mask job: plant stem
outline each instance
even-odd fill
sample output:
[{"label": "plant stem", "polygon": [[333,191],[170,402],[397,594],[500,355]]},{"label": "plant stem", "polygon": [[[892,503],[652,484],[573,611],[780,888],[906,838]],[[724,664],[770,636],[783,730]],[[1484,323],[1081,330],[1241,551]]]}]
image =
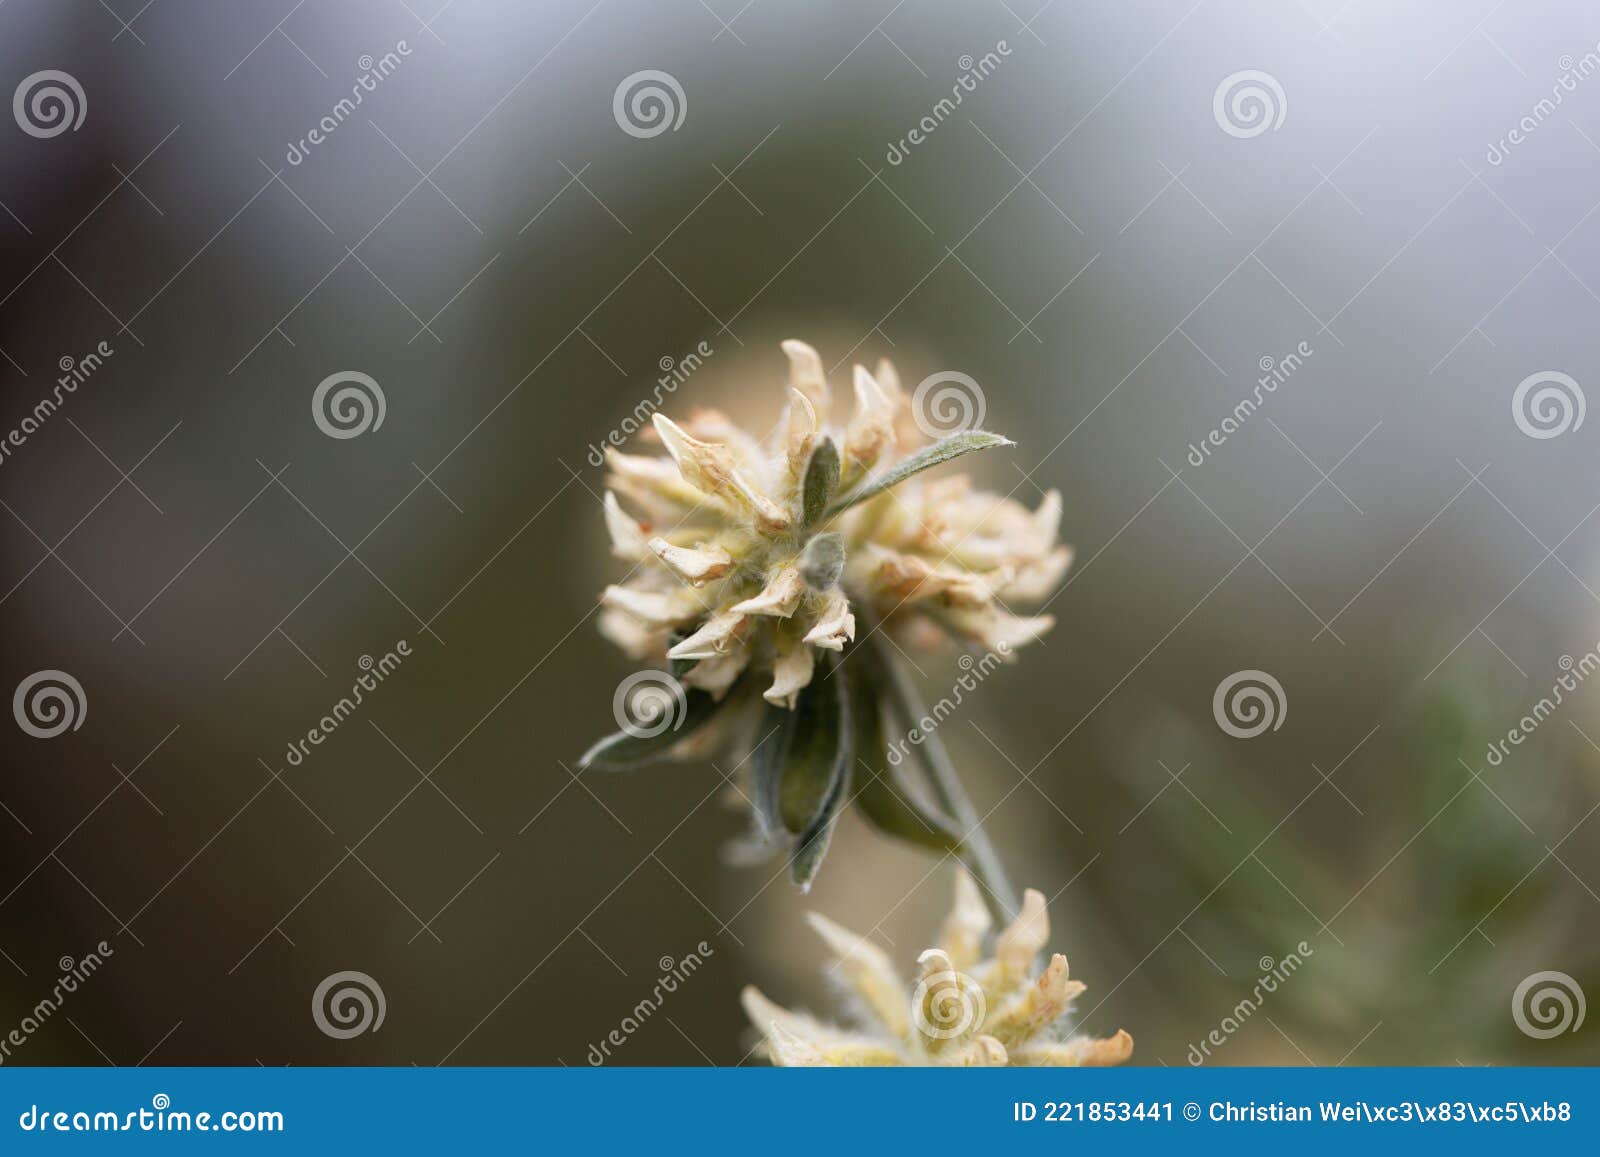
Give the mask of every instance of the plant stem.
[{"label": "plant stem", "polygon": [[[1017,898],[994,847],[982,825],[982,819],[967,795],[948,752],[933,731],[922,729],[918,749],[930,785],[938,801],[963,832],[963,860],[978,882],[985,901],[998,923],[1007,924],[1014,919],[1018,910]],[[887,677],[889,697],[895,712],[906,729],[918,728],[927,711],[909,674],[897,657],[888,648],[876,646],[876,655]]]}]

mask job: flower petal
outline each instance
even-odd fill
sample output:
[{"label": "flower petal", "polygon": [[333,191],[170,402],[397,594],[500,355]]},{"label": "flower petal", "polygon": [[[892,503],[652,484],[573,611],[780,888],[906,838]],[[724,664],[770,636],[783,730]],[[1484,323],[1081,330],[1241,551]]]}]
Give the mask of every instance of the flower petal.
[{"label": "flower petal", "polygon": [[887,1033],[896,1040],[904,1039],[910,1030],[906,991],[887,954],[878,946],[816,913],[807,913],[808,921],[827,943],[838,959],[840,971]]},{"label": "flower petal", "polygon": [[657,411],[652,420],[687,485],[702,492],[736,502],[751,512],[762,529],[773,531],[785,529],[793,522],[791,516],[754,485],[740,469],[731,450],[725,445],[702,441],[693,437],[670,419]]},{"label": "flower petal", "polygon": [[954,902],[943,926],[940,943],[957,969],[969,969],[981,959],[982,943],[992,924],[991,916],[976,883],[965,869],[957,869]]},{"label": "flower petal", "polygon": [[748,665],[750,655],[748,647],[741,646],[726,653],[703,659],[681,677],[682,685],[709,692],[715,700],[721,700]]},{"label": "flower petal", "polygon": [[992,1014],[985,1028],[1009,1048],[1028,1041],[1065,1014],[1072,1000],[1083,992],[1086,987],[1080,982],[1069,980],[1067,958],[1056,953],[1042,974],[1018,996]]},{"label": "flower petal", "polygon": [[660,591],[646,590],[624,585],[612,584],[602,592],[601,601],[604,606],[628,613],[647,626],[664,628],[675,626],[697,617],[700,612],[699,600],[691,590]]},{"label": "flower petal", "polygon": [[845,642],[855,639],[855,617],[851,612],[848,598],[841,589],[835,588],[824,594],[822,608],[813,627],[804,637],[803,641],[812,646],[835,651],[842,651]]},{"label": "flower petal", "polygon": [[865,367],[857,365],[854,370],[855,410],[846,431],[844,446],[844,485],[848,484],[871,469],[895,441],[894,404]]},{"label": "flower petal", "polygon": [[1032,1045],[1012,1052],[1013,1063],[1017,1065],[1083,1067],[1102,1067],[1122,1064],[1132,1055],[1134,1041],[1126,1031],[1119,1030],[1113,1037],[1101,1040],[1084,1037],[1076,1037],[1062,1043]]},{"label": "flower petal", "polygon": [[731,611],[746,615],[767,615],[784,618],[792,615],[806,589],[804,580],[796,566],[786,566],[778,569],[760,593],[732,606]]},{"label": "flower petal", "polygon": [[695,548],[678,547],[659,537],[649,539],[647,546],[667,567],[686,581],[697,586],[724,575],[731,569],[732,560],[728,552],[714,545]]},{"label": "flower petal", "polygon": [[1002,986],[1026,976],[1035,957],[1048,943],[1050,930],[1045,898],[1036,889],[1027,889],[1024,894],[1022,909],[1017,918],[999,935],[996,946],[996,962]]},{"label": "flower petal", "polygon": [[607,491],[603,503],[606,526],[612,542],[612,554],[623,561],[638,562],[649,556],[646,541],[646,527],[623,511],[614,492]]},{"label": "flower petal", "polygon": [[711,615],[698,629],[669,649],[667,653],[669,659],[709,659],[725,654],[728,650],[728,642],[744,623],[746,617],[732,609]]},{"label": "flower petal", "polygon": [[800,691],[810,684],[814,673],[815,657],[811,648],[791,637],[780,641],[777,656],[774,662],[774,680],[763,696],[767,702],[794,709]]},{"label": "flower petal", "polygon": [[819,422],[826,423],[829,417],[831,397],[820,355],[812,346],[800,340],[790,339],[782,342],[781,347],[789,361],[789,386],[805,395],[814,408]]}]

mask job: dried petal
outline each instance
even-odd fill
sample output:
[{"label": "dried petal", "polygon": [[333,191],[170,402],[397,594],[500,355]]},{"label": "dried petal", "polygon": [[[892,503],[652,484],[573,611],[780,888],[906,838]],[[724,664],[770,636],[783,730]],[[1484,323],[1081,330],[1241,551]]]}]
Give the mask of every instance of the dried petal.
[{"label": "dried petal", "polygon": [[781,347],[789,361],[789,386],[805,395],[812,405],[820,422],[826,423],[830,417],[831,397],[820,355],[812,346],[800,340],[790,339],[782,342]]},{"label": "dried petal", "polygon": [[1132,1055],[1133,1039],[1125,1030],[1120,1030],[1110,1038],[1097,1040],[1085,1037],[1076,1037],[1064,1043],[1047,1043],[1029,1046],[1012,1052],[1013,1063],[1018,1065],[1070,1067],[1104,1067],[1122,1064]]},{"label": "dried petal", "polygon": [[804,637],[804,642],[813,646],[834,651],[842,651],[844,643],[855,638],[855,617],[850,611],[848,598],[841,589],[835,588],[823,596],[822,608],[813,627]]},{"label": "dried petal", "polygon": [[855,410],[846,432],[844,447],[844,485],[864,475],[895,442],[894,404],[866,369],[858,365],[854,370]]},{"label": "dried petal", "polygon": [[953,906],[944,924],[940,939],[940,943],[956,968],[969,969],[980,959],[983,939],[991,927],[991,916],[976,883],[965,869],[956,872],[955,896]]},{"label": "dried petal", "polygon": [[710,580],[722,577],[731,569],[732,559],[727,551],[714,545],[708,546],[702,544],[695,548],[687,548],[674,546],[663,538],[657,537],[649,540],[647,546],[665,565],[680,577],[694,585],[701,585]]},{"label": "dried petal", "polygon": [[840,971],[871,1013],[893,1039],[903,1039],[910,1030],[904,986],[885,952],[875,944],[847,930],[818,914],[809,913],[807,919],[836,955]]},{"label": "dried petal", "polygon": [[726,445],[702,441],[693,437],[670,419],[658,412],[653,417],[653,422],[687,486],[706,494],[737,502],[750,511],[763,529],[779,530],[789,527],[791,516],[755,486],[738,467],[733,454]]},{"label": "dried petal", "polygon": [[787,566],[777,571],[766,586],[759,594],[734,605],[731,610],[742,615],[765,615],[786,618],[793,614],[806,588],[804,581],[797,567]]},{"label": "dried petal", "polygon": [[814,673],[815,659],[812,649],[800,641],[787,638],[780,642],[777,656],[774,665],[774,679],[772,684],[764,693],[765,700],[770,703],[794,709],[800,691],[810,684]]},{"label": "dried petal", "polygon": [[728,649],[728,642],[744,623],[745,615],[729,610],[712,616],[693,633],[669,649],[667,658],[684,660],[693,659],[708,659],[724,654]]},{"label": "dried petal", "polygon": [[636,562],[643,560],[648,554],[646,543],[647,532],[646,527],[623,511],[614,493],[608,490],[603,501],[604,512],[607,529],[612,541],[612,554],[623,561]]},{"label": "dried petal", "polygon": [[1045,947],[1049,939],[1049,923],[1045,898],[1037,890],[1027,889],[1024,894],[1021,913],[999,936],[996,946],[997,971],[1002,985],[1012,983],[1026,975],[1036,955]]}]

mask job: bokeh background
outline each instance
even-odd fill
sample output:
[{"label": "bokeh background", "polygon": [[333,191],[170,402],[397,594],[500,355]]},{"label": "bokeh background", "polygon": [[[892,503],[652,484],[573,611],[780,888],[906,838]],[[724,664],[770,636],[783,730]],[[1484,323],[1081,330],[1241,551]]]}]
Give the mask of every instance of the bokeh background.
[{"label": "bokeh background", "polygon": [[[836,371],[891,355],[908,382],[951,369],[979,382],[990,425],[1020,442],[973,464],[985,484],[1028,501],[1059,487],[1077,560],[1045,641],[988,682],[943,732],[1017,879],[1051,896],[1055,943],[1090,987],[1077,1012],[1086,1032],[1131,1031],[1138,1063],[1176,1065],[1301,940],[1314,954],[1207,1063],[1595,1063],[1598,1024],[1536,1040],[1511,1015],[1518,982],[1550,969],[1600,993],[1600,689],[1583,684],[1497,766],[1485,754],[1600,638],[1600,420],[1531,438],[1512,410],[1519,382],[1552,371],[1593,392],[1600,341],[1600,78],[1600,15],[1586,4],[933,2],[320,0],[218,5],[189,0],[11,1],[0,7],[0,89],[49,68],[75,77],[87,103],[82,126],[44,139],[0,123],[0,428],[17,429],[70,360],[106,342],[114,354],[0,465],[1,685],[57,668],[81,682],[82,726],[48,741],[0,728],[0,1031],[29,1014],[70,958],[106,939],[116,954],[8,1063],[577,1064],[702,939],[713,954],[609,1063],[741,1064],[753,1044],[736,999],[746,981],[791,1004],[832,1008],[807,909],[871,933],[909,969],[947,906],[951,869],[846,822],[813,893],[796,896],[779,870],[724,867],[720,848],[743,828],[707,765],[575,780],[572,759],[612,724],[611,695],[631,666],[597,637],[592,611],[611,568],[589,450],[651,394],[662,360],[715,350],[670,402],[777,417],[784,336],[807,337]],[[320,980],[343,969],[369,973],[387,998],[382,1029],[344,1041],[320,1033],[308,1005]],[[1285,689],[1280,727],[1245,741],[1217,726],[1212,692],[1242,669],[1269,671]],[[313,422],[312,391],[338,370],[370,374],[387,402],[383,425],[346,440]],[[402,638],[413,653],[331,740],[291,767],[286,747]],[[612,112],[624,77],[669,72],[684,93],[677,129],[635,137]],[[1198,467],[1187,458],[1262,374],[1303,342],[1314,352]],[[1213,95],[1244,69],[1273,78],[1271,125],[1223,126]],[[400,41],[410,54],[297,164],[287,154]],[[1004,59],[897,164],[888,152],[1001,41]],[[954,653],[919,658],[932,698],[959,674]]]}]

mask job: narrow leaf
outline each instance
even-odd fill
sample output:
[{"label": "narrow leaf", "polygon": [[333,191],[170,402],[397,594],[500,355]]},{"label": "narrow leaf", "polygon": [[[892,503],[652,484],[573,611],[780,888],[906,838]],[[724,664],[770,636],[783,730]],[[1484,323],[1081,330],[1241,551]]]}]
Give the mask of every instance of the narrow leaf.
[{"label": "narrow leaf", "polygon": [[803,526],[810,527],[822,518],[838,487],[841,467],[838,449],[832,439],[824,437],[815,447],[806,471],[802,490]]},{"label": "narrow leaf", "polygon": [[752,801],[756,819],[763,835],[769,838],[780,829],[779,794],[788,751],[793,739],[799,711],[769,704],[763,714],[752,756]]},{"label": "narrow leaf", "polygon": [[808,891],[829,847],[837,811],[829,814],[828,821],[808,840],[802,840],[791,858],[790,870],[791,880],[804,891]]},{"label": "narrow leaf", "polygon": [[[852,714],[858,738],[854,771],[855,799],[871,824],[883,833],[935,851],[961,853],[961,837],[955,822],[923,800],[908,783],[901,762],[889,763],[885,728],[885,709],[878,697],[868,671],[858,663],[852,665]],[[905,743],[905,739],[896,736],[896,743]]]},{"label": "narrow leaf", "polygon": [[[803,719],[796,722],[797,742],[784,777],[787,789],[791,773],[800,772],[796,792],[785,792],[784,811],[786,825],[804,817],[804,822],[790,827],[799,834],[790,865],[791,880],[807,891],[830,845],[833,827],[847,797],[856,742],[847,682],[838,664],[830,664],[823,673],[815,697],[819,715],[826,723],[808,736]],[[797,764],[794,757],[803,748],[809,749],[810,767]]]},{"label": "narrow leaf", "polygon": [[835,516],[853,506],[897,485],[913,475],[968,453],[998,446],[1011,446],[1016,444],[1003,436],[985,431],[973,430],[952,435],[920,450],[834,504],[827,512],[828,517]]},{"label": "narrow leaf", "polygon": [[800,694],[794,713],[793,738],[787,749],[780,785],[778,814],[785,829],[793,835],[801,835],[809,829],[822,811],[840,770],[844,708],[842,701],[843,680],[830,674],[832,666],[820,663],[813,680]]},{"label": "narrow leaf", "polygon": [[665,727],[659,734],[632,734],[622,731],[601,739],[588,749],[578,760],[578,770],[627,771],[633,770],[664,760],[672,747],[696,731],[711,719],[732,694],[720,702],[701,690],[689,690],[685,698],[685,705],[677,725]]}]

